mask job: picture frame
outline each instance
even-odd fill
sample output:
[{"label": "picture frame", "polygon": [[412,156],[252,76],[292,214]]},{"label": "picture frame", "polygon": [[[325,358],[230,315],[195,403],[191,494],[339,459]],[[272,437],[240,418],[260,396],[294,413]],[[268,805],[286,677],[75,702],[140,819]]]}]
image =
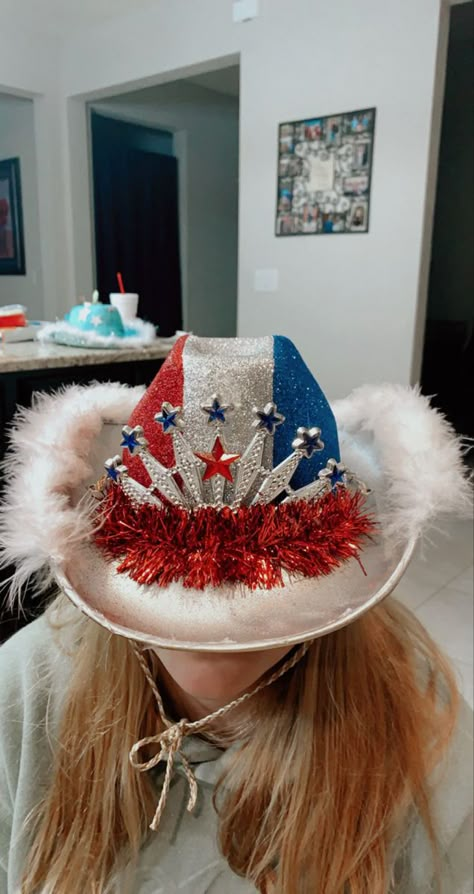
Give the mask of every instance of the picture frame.
[{"label": "picture frame", "polygon": [[25,275],[26,271],[24,244],[20,159],[18,157],[0,160],[0,275]]},{"label": "picture frame", "polygon": [[371,107],[346,112],[281,123],[278,128],[277,193],[275,228],[275,236],[367,233],[369,229],[370,198],[375,132],[376,107]]}]

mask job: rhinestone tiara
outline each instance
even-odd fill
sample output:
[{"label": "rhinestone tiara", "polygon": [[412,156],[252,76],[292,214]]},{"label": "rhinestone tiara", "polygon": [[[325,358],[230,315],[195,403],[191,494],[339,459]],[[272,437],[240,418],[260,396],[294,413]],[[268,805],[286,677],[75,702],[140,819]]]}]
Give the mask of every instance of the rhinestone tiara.
[{"label": "rhinestone tiara", "polygon": [[263,460],[265,443],[286,420],[273,401],[268,403],[262,409],[254,407],[252,429],[249,442],[242,454],[232,452],[226,445],[223,431],[228,423],[227,416],[232,413],[233,404],[222,402],[218,394],[214,394],[200,409],[208,416],[208,423],[212,432],[207,453],[194,451],[186,430],[185,412],[182,407],[163,401],[160,413],[154,415],[154,420],[173,441],[174,467],[165,467],[151,452],[142,426],[123,426],[121,447],[126,448],[131,456],[138,456],[151,481],[147,487],[133,478],[119,454],[105,461],[105,468],[108,478],[122,489],[135,507],[147,505],[163,508],[168,504],[191,510],[206,506],[219,510],[226,506],[232,509],[259,504],[268,504],[274,501],[309,500],[318,499],[339,487],[349,487],[365,494],[369,492],[365,484],[336,459],[329,459],[314,481],[296,490],[290,484],[298,464],[324,448],[321,429],[317,427],[298,427],[291,445],[294,452],[272,469],[264,468]]}]

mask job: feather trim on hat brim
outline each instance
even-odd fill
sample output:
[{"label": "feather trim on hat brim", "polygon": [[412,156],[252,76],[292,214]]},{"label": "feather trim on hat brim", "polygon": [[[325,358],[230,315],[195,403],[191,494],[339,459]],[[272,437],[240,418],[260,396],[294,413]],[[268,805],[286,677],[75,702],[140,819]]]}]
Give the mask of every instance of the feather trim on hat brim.
[{"label": "feather trim on hat brim", "polygon": [[124,336],[111,335],[105,336],[91,330],[81,330],[65,321],[45,324],[39,331],[37,335],[38,340],[42,342],[50,342],[68,346],[112,349],[130,347],[139,347],[156,342],[156,328],[153,324],[136,318],[131,326],[125,327]]},{"label": "feather trim on hat brim", "polygon": [[51,582],[51,564],[64,561],[72,544],[87,539],[91,532],[90,503],[87,498],[87,488],[102,474],[104,458],[116,451],[119,427],[125,423],[144,392],[144,388],[115,384],[93,384],[85,386],[72,385],[53,394],[35,394],[31,408],[19,408],[10,430],[10,447],[2,463],[4,484],[3,501],[0,507],[0,562],[2,568],[15,566],[9,581],[11,601],[20,598],[29,579],[40,575],[44,587]]},{"label": "feather trim on hat brim", "polygon": [[346,465],[357,473],[374,491],[379,511],[379,521],[387,546],[418,539],[434,528],[442,528],[445,520],[451,516],[472,518],[472,478],[464,462],[462,441],[442,413],[431,406],[429,398],[421,394],[419,388],[388,384],[377,386],[362,386],[354,390],[350,396],[332,404],[338,427],[341,454]]},{"label": "feather trim on hat brim", "polygon": [[[374,489],[380,537],[377,543],[369,543],[361,556],[367,577],[353,560],[323,579],[284,580],[286,586],[263,593],[258,607],[254,590],[220,587],[200,593],[192,628],[188,627],[191,592],[176,583],[158,593],[119,574],[90,543],[92,524],[87,488],[102,474],[104,458],[116,452],[121,429],[144,391],[115,384],[70,387],[55,395],[39,395],[31,409],[20,411],[13,425],[10,450],[4,462],[5,490],[0,516],[1,565],[16,567],[11,579],[12,597],[19,596],[30,576],[56,574],[75,603],[110,629],[139,639],[150,638],[150,623],[156,640],[171,647],[230,650],[268,647],[269,643],[297,641],[351,621],[390,592],[403,574],[417,539],[444,514],[469,515],[472,497],[463,464],[459,440],[441,414],[430,408],[429,401],[416,390],[399,386],[364,386],[333,406],[338,424],[342,458],[347,466]],[[218,638],[208,635],[219,604],[223,610]],[[333,608],[333,618],[321,617],[316,605]],[[299,616],[301,621],[292,630],[284,627]],[[110,581],[107,601],[104,597],[104,580]],[[236,620],[242,623],[241,635],[236,636]],[[275,622],[273,631],[267,629],[270,618]],[[355,605],[352,595],[356,589],[359,594]],[[243,634],[250,630],[253,639]]]}]

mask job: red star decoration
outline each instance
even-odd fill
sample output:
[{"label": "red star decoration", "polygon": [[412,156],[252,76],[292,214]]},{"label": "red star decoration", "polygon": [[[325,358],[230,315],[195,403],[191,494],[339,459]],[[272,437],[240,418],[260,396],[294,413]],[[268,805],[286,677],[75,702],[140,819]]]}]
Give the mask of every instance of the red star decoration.
[{"label": "red star decoration", "polygon": [[194,455],[206,464],[206,469],[203,476],[203,481],[207,480],[219,474],[231,482],[233,481],[232,473],[230,469],[230,465],[240,458],[240,454],[229,454],[225,453],[221,440],[217,437],[211,453],[195,453]]}]

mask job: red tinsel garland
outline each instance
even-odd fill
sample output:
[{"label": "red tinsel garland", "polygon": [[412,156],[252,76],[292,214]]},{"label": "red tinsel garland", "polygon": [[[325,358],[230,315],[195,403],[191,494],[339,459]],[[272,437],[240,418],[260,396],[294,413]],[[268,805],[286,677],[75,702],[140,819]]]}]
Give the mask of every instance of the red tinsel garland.
[{"label": "red tinsel garland", "polygon": [[135,508],[120,488],[112,485],[98,508],[100,526],[95,535],[95,542],[110,558],[123,560],[116,570],[127,573],[138,583],[167,586],[170,582],[180,580],[184,586],[199,589],[220,584],[241,582],[250,588],[271,588],[282,584],[282,572],[310,577],[328,574],[348,558],[357,558],[364,539],[374,532],[375,525],[371,517],[363,512],[364,498],[341,487],[323,498],[312,502],[296,501],[274,505],[243,506],[234,511],[226,507],[219,511],[209,506],[190,511],[173,506],[161,509],[151,506]]}]

